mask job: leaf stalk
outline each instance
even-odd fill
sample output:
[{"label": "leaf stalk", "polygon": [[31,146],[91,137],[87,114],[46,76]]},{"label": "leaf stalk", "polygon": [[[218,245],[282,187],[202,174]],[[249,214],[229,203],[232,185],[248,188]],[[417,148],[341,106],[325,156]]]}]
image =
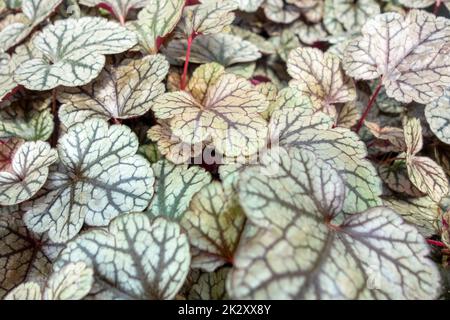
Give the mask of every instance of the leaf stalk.
[{"label": "leaf stalk", "polygon": [[188,69],[189,62],[191,50],[192,43],[195,38],[197,35],[197,34],[194,30],[194,32],[190,34],[187,40],[187,46],[185,60],[182,77],[181,76],[180,87],[181,90],[185,90],[186,84],[186,80]]},{"label": "leaf stalk", "polygon": [[381,80],[380,80],[378,84],[365,109],[363,114],[359,120],[356,126],[354,131],[357,133],[358,133],[362,126],[371,109],[374,104],[381,89],[383,84]]}]

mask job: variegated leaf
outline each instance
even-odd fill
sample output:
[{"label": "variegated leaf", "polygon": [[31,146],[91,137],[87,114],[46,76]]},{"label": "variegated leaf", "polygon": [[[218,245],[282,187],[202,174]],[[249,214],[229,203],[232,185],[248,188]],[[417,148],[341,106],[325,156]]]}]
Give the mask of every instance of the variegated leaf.
[{"label": "variegated leaf", "polygon": [[154,99],[166,91],[162,82],[165,78],[169,68],[169,64],[163,55],[151,55],[138,59],[127,59],[123,61],[116,67],[109,65],[102,71],[97,79],[86,86],[70,88],[66,87],[58,91],[57,99],[63,104],[59,110],[59,118],[66,127],[94,118],[107,120],[112,119],[123,119],[140,116],[149,111]]},{"label": "variegated leaf", "polygon": [[196,282],[189,291],[188,298],[190,300],[228,300],[229,297],[226,291],[225,284],[226,278],[229,272],[230,268],[224,267],[213,272],[205,273],[201,274]]},{"label": "variegated leaf", "polygon": [[59,139],[58,150],[61,165],[50,171],[49,179],[42,194],[28,205],[24,220],[27,226],[36,233],[48,232],[49,238],[56,242],[64,242],[73,238],[81,229],[84,223],[93,226],[105,226],[117,215],[131,211],[142,211],[147,207],[152,197],[154,180],[153,173],[149,163],[142,156],[136,155],[138,144],[136,135],[127,127],[123,125],[114,125],[109,127],[105,121],[94,119],[73,126]]},{"label": "variegated leaf", "polygon": [[79,0],[79,4],[92,7],[100,5],[104,5],[109,8],[116,18],[120,21],[122,25],[124,24],[129,11],[134,8],[141,8],[145,6],[150,0]]},{"label": "variegated leaf", "polygon": [[[21,143],[17,144],[13,141],[8,141],[6,144],[12,143],[16,145],[14,150],[9,156],[10,164],[2,165],[4,171],[0,171],[0,205],[12,205],[17,204],[29,199],[39,191],[46,181],[49,171],[49,166],[57,160],[57,154],[55,150],[51,148],[49,144],[41,141]],[[3,144],[0,147],[2,149],[9,148]]]},{"label": "variegated leaf", "polygon": [[245,222],[245,216],[240,208],[233,190],[229,189],[224,189],[220,182],[215,181],[210,184],[197,193],[192,200],[189,208],[181,220],[181,226],[185,228],[191,245],[192,255],[192,267],[201,269],[211,272],[228,262],[232,262]]},{"label": "variegated leaf", "polygon": [[247,168],[241,177],[240,188],[240,199],[246,213],[251,221],[268,228],[259,232],[239,247],[233,268],[227,278],[227,290],[233,299],[435,299],[440,291],[440,275],[436,266],[427,257],[429,249],[424,239],[415,228],[407,224],[391,209],[384,207],[373,208],[344,218],[341,212],[345,195],[345,188],[341,177],[330,165],[304,150],[292,149],[286,154],[279,153],[278,157],[265,159],[260,167]]},{"label": "variegated leaf", "polygon": [[195,166],[190,168],[186,165],[174,165],[166,160],[160,160],[152,166],[156,178],[155,191],[155,195],[150,205],[149,213],[153,216],[163,216],[167,218],[178,220],[182,217],[188,208],[189,204],[196,193],[200,191],[203,187],[211,182],[211,177],[209,173],[203,169]]},{"label": "variegated leaf", "polygon": [[441,97],[437,100],[427,105],[425,109],[425,115],[428,123],[431,129],[436,136],[443,142],[450,145],[450,91],[446,91],[446,94]]},{"label": "variegated leaf", "polygon": [[450,86],[450,54],[448,56],[450,36],[450,20],[419,10],[412,10],[404,17],[397,13],[390,12],[378,15],[368,20],[362,29],[362,36],[354,40],[347,46],[343,64],[348,75],[358,79],[370,80],[381,77],[388,96],[405,103],[415,101],[419,103],[429,103],[443,94],[445,87]]},{"label": "variegated leaf", "polygon": [[78,19],[71,18],[57,21],[52,25],[48,26],[34,38],[34,45],[49,59],[37,58],[26,61],[16,69],[14,78],[20,84],[31,90],[48,90],[61,85],[72,87],[86,84],[98,76],[105,63],[105,54],[114,54],[122,52],[134,46],[137,41],[136,34],[115,23],[99,17],[85,17]]},{"label": "variegated leaf", "polygon": [[299,8],[293,5],[284,3],[283,0],[266,0],[263,5],[265,15],[272,21],[278,23],[288,24],[294,21],[300,17],[301,13]]},{"label": "variegated leaf", "polygon": [[153,220],[141,213],[131,213],[119,217],[112,221],[107,230],[97,229],[85,233],[68,243],[55,264],[57,270],[69,262],[83,262],[94,269],[94,274],[96,281],[106,287],[108,291],[127,299],[173,299],[181,287],[188,273],[190,264],[189,245],[186,235],[182,233],[178,224],[161,218]]}]

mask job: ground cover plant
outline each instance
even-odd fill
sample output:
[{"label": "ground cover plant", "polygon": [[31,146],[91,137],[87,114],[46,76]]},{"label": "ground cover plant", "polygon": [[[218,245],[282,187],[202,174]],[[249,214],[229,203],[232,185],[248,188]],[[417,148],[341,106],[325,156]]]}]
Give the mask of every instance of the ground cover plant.
[{"label": "ground cover plant", "polygon": [[450,0],[0,0],[0,299],[62,300],[76,299],[449,299],[450,270]]}]

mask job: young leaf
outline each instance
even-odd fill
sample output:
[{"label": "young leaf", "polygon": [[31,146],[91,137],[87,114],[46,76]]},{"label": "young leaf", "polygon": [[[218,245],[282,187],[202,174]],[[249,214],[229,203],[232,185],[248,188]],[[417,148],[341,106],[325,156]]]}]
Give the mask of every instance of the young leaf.
[{"label": "young leaf", "polygon": [[71,262],[84,262],[93,268],[96,281],[106,286],[111,290],[119,291],[123,298],[134,299],[173,299],[181,287],[188,273],[190,261],[188,238],[182,232],[178,224],[161,218],[153,220],[141,213],[131,213],[119,217],[113,220],[107,230],[97,229],[84,233],[69,243],[55,263],[55,268],[58,269],[65,264]]},{"label": "young leaf", "polygon": [[450,91],[446,91],[446,94],[445,94],[435,101],[427,105],[425,109],[425,115],[428,123],[431,129],[438,139],[439,138],[443,143],[450,144]]},{"label": "young leaf", "polygon": [[387,95],[401,102],[408,103],[415,101],[419,103],[429,103],[443,94],[445,87],[450,86],[450,57],[448,53],[448,43],[450,39],[450,20],[419,10],[412,10],[404,17],[397,13],[390,12],[378,15],[367,21],[362,30],[362,36],[352,41],[347,47],[343,63],[345,69],[348,75],[358,79],[368,80],[382,77],[382,82],[385,86]]},{"label": "young leaf", "polygon": [[294,78],[289,83],[290,86],[297,89],[303,94],[312,97],[316,106],[316,110],[321,110],[323,109],[332,115],[337,114],[334,105],[339,103],[343,103],[356,100],[356,91],[354,83],[350,78],[346,77],[341,68],[340,61],[337,57],[314,48],[299,48],[290,52],[287,64],[288,73]]},{"label": "young leaf", "polygon": [[160,119],[170,119],[170,127],[174,135],[184,142],[193,145],[210,139],[219,152],[228,156],[251,155],[264,145],[267,132],[267,124],[259,113],[264,111],[268,106],[265,97],[254,89],[248,81],[232,74],[224,74],[209,88],[203,101],[198,101],[189,93],[182,91],[167,93],[157,98],[153,107],[156,117]]},{"label": "young leaf", "polygon": [[[193,63],[204,64],[204,63],[215,62],[225,67],[240,63],[255,61],[261,57],[261,54],[256,46],[250,42],[242,39],[240,37],[223,33],[217,34],[197,36],[191,47],[190,57],[189,61]],[[187,48],[187,42],[184,40],[174,40],[169,43],[167,47],[163,52],[170,57],[179,61],[184,61]]]},{"label": "young leaf", "polygon": [[180,22],[180,28],[187,37],[193,34],[208,34],[219,33],[225,30],[233,21],[235,16],[232,11],[237,9],[237,2],[234,0],[209,0],[201,2],[201,4],[184,7],[182,18]]},{"label": "young leaf", "polygon": [[173,30],[180,19],[185,2],[184,0],[145,0],[146,5],[138,14],[138,20],[131,22],[128,26],[129,28],[137,33],[140,45],[148,52],[152,53],[156,53],[158,49],[157,41],[158,37],[163,37],[173,31]]},{"label": "young leaf", "polygon": [[133,8],[142,8],[150,1],[146,0],[80,0],[79,3],[86,6],[93,7],[103,4],[107,6],[111,10],[114,15],[121,23],[123,25],[125,21],[129,11]]},{"label": "young leaf", "polygon": [[194,158],[202,154],[203,147],[203,143],[191,144],[183,142],[181,139],[173,134],[168,123],[165,121],[161,122],[161,124],[156,125],[149,129],[148,134],[149,139],[156,142],[159,152],[169,160],[176,164],[182,164],[187,163],[192,157]]},{"label": "young leaf", "polygon": [[337,171],[328,164],[305,150],[292,149],[286,153],[278,153],[279,157],[265,159],[262,166],[246,169],[240,179],[240,199],[248,218],[255,223],[269,228],[258,233],[240,247],[235,257],[235,263],[227,279],[227,288],[232,298],[276,299],[434,299],[439,293],[440,274],[435,265],[428,259],[429,249],[424,239],[415,228],[404,223],[396,213],[386,207],[378,207],[344,218],[341,211],[345,194],[344,184]]},{"label": "young leaf", "polygon": [[161,160],[151,166],[156,176],[155,195],[150,205],[150,212],[152,216],[164,216],[164,217],[177,220],[181,218],[187,209],[191,200],[200,189],[210,183],[211,177],[209,173],[200,167],[192,167],[190,168],[186,165],[174,165],[166,160]]},{"label": "young leaf", "polygon": [[225,267],[221,268],[214,272],[206,273],[201,274],[199,278],[189,291],[188,298],[190,300],[227,300],[229,299],[228,295],[226,291],[225,284],[226,278],[229,272],[230,268]]},{"label": "young leaf", "polygon": [[[29,199],[37,193],[46,182],[49,170],[49,166],[57,160],[57,155],[56,150],[52,149],[48,143],[40,141],[35,142],[26,142],[22,144],[14,142],[7,142],[6,144],[12,143],[16,145],[16,149],[10,155],[11,162],[10,165],[2,165],[4,171],[0,171],[0,205],[12,205],[17,204]],[[0,149],[9,148],[3,144]],[[4,152],[0,151],[3,155]]]},{"label": "young leaf", "polygon": [[20,84],[31,90],[48,90],[61,85],[72,87],[86,84],[98,76],[105,63],[105,54],[114,54],[122,52],[134,46],[137,42],[136,35],[115,23],[99,17],[84,17],[77,20],[71,18],[57,21],[52,25],[48,26],[34,38],[34,44],[38,50],[45,54],[49,59],[37,58],[26,61],[15,70],[15,80]]},{"label": "young leaf", "polygon": [[58,91],[57,99],[63,104],[59,110],[59,119],[67,128],[77,123],[93,118],[108,120],[111,119],[123,119],[141,116],[149,110],[155,98],[165,92],[164,84],[162,82],[165,78],[169,69],[169,64],[163,55],[152,55],[137,59],[127,59],[123,61],[116,68],[109,65],[102,71],[97,79],[86,86],[70,88],[66,87]]},{"label": "young leaf", "polygon": [[0,299],[9,291],[24,281],[31,280],[40,279],[47,276],[50,272],[51,268],[51,263],[59,251],[58,247],[53,245],[45,238],[41,238],[37,237],[28,231],[22,220],[22,216],[20,211],[14,211],[14,212],[0,215],[0,264],[3,268],[0,268]]},{"label": "young leaf", "polygon": [[423,236],[430,237],[439,233],[439,224],[438,222],[440,209],[437,203],[428,197],[410,198],[402,200],[392,197],[385,197],[383,200],[384,205],[388,206],[398,213],[408,222],[416,226]]},{"label": "young leaf", "polygon": [[33,99],[27,100],[23,99],[14,102],[7,106],[0,109],[0,139],[17,138],[32,141],[49,139],[53,131],[54,127],[53,116],[47,107],[49,103],[49,99],[43,99],[40,101],[35,101],[38,99]]},{"label": "young leaf", "polygon": [[188,83],[188,87],[193,97],[199,101],[203,101],[207,92],[207,89],[215,83],[225,71],[224,67],[217,63],[213,62],[202,65],[195,69]]},{"label": "young leaf", "polygon": [[181,224],[187,232],[193,255],[192,260],[192,268],[199,268],[211,272],[228,262],[232,262],[245,222],[245,217],[237,201],[236,196],[231,189],[224,189],[220,182],[215,181],[204,187],[201,191],[196,194],[191,202],[190,207],[181,220]]},{"label": "young leaf", "polygon": [[153,173],[149,163],[141,155],[136,155],[138,144],[136,135],[127,127],[123,125],[114,125],[110,127],[104,120],[88,120],[71,127],[66,134],[59,139],[58,149],[61,165],[50,172],[49,180],[45,187],[46,190],[30,203],[24,218],[26,225],[35,232],[40,233],[47,232],[51,240],[57,242],[64,242],[74,237],[81,229],[84,223],[93,226],[106,226],[111,219],[122,213],[133,211],[142,211],[147,207],[152,197],[154,180]]},{"label": "young leaf", "polygon": [[25,282],[18,286],[8,293],[4,300],[79,300],[86,296],[91,289],[93,282],[93,271],[91,268],[87,267],[85,263],[81,262],[77,263],[70,263],[51,275],[42,288],[37,282]]},{"label": "young leaf", "polygon": [[22,0],[21,8],[23,13],[17,14],[14,18],[15,22],[8,25],[0,31],[0,41],[2,44],[2,48],[0,51],[7,50],[18,44],[26,38],[32,31],[36,27],[50,15],[62,1],[60,0]]}]

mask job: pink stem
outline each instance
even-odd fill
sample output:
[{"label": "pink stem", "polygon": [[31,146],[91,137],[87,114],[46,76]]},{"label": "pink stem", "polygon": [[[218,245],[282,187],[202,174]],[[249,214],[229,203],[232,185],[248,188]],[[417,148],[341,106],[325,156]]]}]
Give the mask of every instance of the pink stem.
[{"label": "pink stem", "polygon": [[190,35],[189,36],[187,40],[188,40],[186,53],[184,67],[182,77],[180,83],[180,88],[181,90],[185,90],[186,84],[186,80],[188,69],[189,62],[191,50],[191,46],[194,39],[196,35],[195,32]]},{"label": "pink stem", "polygon": [[440,247],[446,247],[444,243],[443,242],[429,239],[427,239],[428,244],[434,245]]},{"label": "pink stem", "polygon": [[381,79],[369,101],[363,114],[357,124],[355,128],[355,132],[358,133],[362,126],[371,109],[374,104],[379,93],[383,85]]},{"label": "pink stem", "polygon": [[435,6],[433,11],[436,16],[442,3],[442,0],[436,0]]}]

